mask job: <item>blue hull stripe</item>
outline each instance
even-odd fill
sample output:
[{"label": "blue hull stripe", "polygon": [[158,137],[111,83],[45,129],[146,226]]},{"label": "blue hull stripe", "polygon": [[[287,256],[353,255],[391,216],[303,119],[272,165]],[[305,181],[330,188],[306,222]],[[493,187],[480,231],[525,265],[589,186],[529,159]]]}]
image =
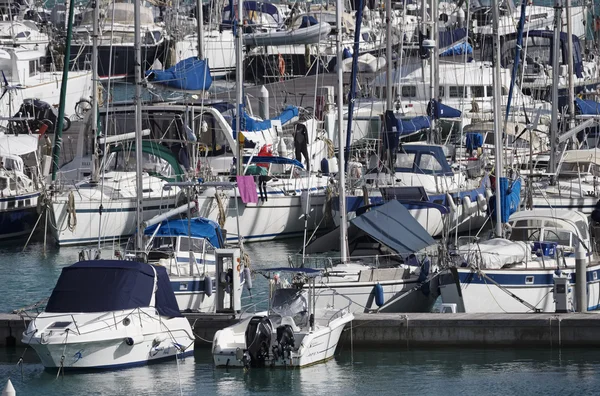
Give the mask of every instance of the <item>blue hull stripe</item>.
[{"label": "blue hull stripe", "polygon": [[[102,211],[103,213],[124,212],[135,212],[137,208],[133,207],[128,208],[120,208],[108,209],[104,208]],[[164,205],[162,206],[143,207],[143,210],[158,210],[171,209],[175,208],[175,205]],[[94,209],[77,209],[75,213],[95,213],[95,214],[99,213],[99,208]]]},{"label": "blue hull stripe", "polygon": [[[554,286],[553,274],[549,273],[523,272],[525,273],[511,274],[485,273],[487,276],[503,286]],[[474,272],[467,273],[463,272],[459,272],[459,277],[461,284],[492,284],[489,280],[481,276]],[[587,270],[587,281],[588,283],[600,281],[600,268],[596,268],[595,270]],[[576,282],[576,277],[574,272],[570,274],[570,281],[572,285]],[[594,279],[594,274],[596,274],[596,279]]]}]

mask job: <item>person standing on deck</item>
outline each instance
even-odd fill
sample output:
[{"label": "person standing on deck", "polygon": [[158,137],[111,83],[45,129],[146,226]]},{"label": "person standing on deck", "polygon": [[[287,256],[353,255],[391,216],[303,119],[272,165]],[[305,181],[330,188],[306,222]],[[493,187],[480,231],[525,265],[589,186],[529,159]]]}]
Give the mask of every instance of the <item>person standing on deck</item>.
[{"label": "person standing on deck", "polygon": [[308,132],[306,127],[301,124],[297,124],[295,130],[294,137],[295,159],[302,163],[302,157],[303,155],[306,162],[306,169],[310,174],[310,162],[308,154]]}]

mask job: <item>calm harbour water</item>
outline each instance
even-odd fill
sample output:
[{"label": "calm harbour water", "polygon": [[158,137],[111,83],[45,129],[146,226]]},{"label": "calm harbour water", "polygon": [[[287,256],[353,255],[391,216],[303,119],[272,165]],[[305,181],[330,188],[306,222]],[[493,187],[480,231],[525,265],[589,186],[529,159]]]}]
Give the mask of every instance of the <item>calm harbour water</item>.
[{"label": "calm harbour water", "polygon": [[[174,361],[155,365],[112,372],[74,374],[70,373],[57,379],[56,372],[45,372],[32,349],[0,349],[0,389],[11,378],[19,396],[28,395],[230,395],[251,395],[274,394],[307,395],[440,394],[448,395],[469,394],[537,395],[558,394],[595,394],[600,388],[600,354],[598,350],[507,349],[497,350],[457,349],[407,350],[403,345],[395,349],[377,350],[356,350],[352,353],[347,345],[338,350],[335,359],[324,364],[300,370],[255,370],[245,373],[241,370],[214,369],[210,354],[210,348],[197,345],[195,356],[178,363]],[[79,248],[56,249],[50,244],[44,257],[41,243],[35,243],[22,252],[22,241],[0,246],[0,311],[5,312],[28,305],[48,296],[62,268],[77,260]],[[301,240],[247,244],[255,268],[287,265],[287,256],[299,248]],[[264,290],[265,280],[258,276],[255,280],[255,301],[261,301],[260,290]],[[22,368],[16,364],[24,353],[24,363]]]}]

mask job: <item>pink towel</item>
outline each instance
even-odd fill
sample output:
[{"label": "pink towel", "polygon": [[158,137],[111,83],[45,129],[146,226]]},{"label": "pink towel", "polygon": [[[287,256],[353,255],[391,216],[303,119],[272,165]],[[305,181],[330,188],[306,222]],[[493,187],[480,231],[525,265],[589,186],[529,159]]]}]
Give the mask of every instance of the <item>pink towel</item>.
[{"label": "pink towel", "polygon": [[253,176],[237,176],[237,181],[239,193],[243,203],[258,203],[258,196],[255,182]]}]

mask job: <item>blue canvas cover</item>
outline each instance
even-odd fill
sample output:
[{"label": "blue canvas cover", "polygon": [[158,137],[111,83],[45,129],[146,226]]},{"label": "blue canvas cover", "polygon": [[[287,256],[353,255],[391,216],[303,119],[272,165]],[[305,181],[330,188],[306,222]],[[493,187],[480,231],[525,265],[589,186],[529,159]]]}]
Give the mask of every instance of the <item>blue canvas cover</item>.
[{"label": "blue canvas cover", "polygon": [[400,137],[409,135],[417,132],[423,129],[430,128],[431,124],[429,117],[425,116],[420,116],[407,120],[398,119],[392,110],[386,110],[385,117],[385,129],[383,139],[384,146],[388,148],[397,148],[398,146]]},{"label": "blue canvas cover", "polygon": [[209,89],[212,83],[212,79],[210,69],[206,60],[200,60],[194,56],[181,61],[175,65],[163,71],[159,70],[150,70],[146,71],[146,76],[149,81],[166,86],[170,88],[181,90],[196,91],[205,91]]},{"label": "blue canvas cover", "polygon": [[[244,116],[243,121],[242,128],[242,132],[262,131],[270,129],[272,126],[272,121],[277,120],[281,122],[281,125],[285,125],[294,119],[299,116],[299,111],[297,107],[289,105],[281,113],[281,114],[273,118],[266,120],[258,120],[252,117],[248,114],[244,112]],[[233,130],[236,131],[236,121],[234,116],[232,125]]]},{"label": "blue canvas cover", "polygon": [[350,223],[383,244],[400,254],[414,253],[428,246],[435,244],[435,240],[428,233],[399,201],[393,200],[382,205],[351,220]]},{"label": "blue canvas cover", "polygon": [[307,15],[303,15],[305,16],[302,16],[302,21],[300,27],[300,28],[304,28],[309,27],[315,25],[319,24],[318,23],[317,19],[315,17]]},{"label": "blue canvas cover", "polygon": [[[47,303],[46,312],[53,313],[92,313],[134,309],[149,306],[153,292],[154,282],[154,272],[151,265],[139,262],[118,260],[95,260],[91,261],[81,261],[63,269],[55,287]],[[155,266],[155,270],[158,277],[155,304],[157,311],[162,315],[172,317],[181,316],[165,267]]]},{"label": "blue canvas cover", "polygon": [[451,46],[460,40],[464,40],[467,36],[468,32],[466,28],[460,28],[452,30],[440,31],[438,35],[439,38],[438,43],[438,48],[443,49],[447,47]]},{"label": "blue canvas cover", "polygon": [[441,55],[439,56],[451,56],[469,54],[473,54],[473,49],[472,47],[469,43],[463,42],[462,43],[456,44],[448,48],[439,54]]},{"label": "blue canvas cover", "polygon": [[483,135],[480,133],[467,133],[466,136],[466,147],[468,151],[472,151],[483,146]]},{"label": "blue canvas cover", "polygon": [[434,119],[445,118],[460,118],[462,114],[461,111],[449,106],[445,105],[438,101],[432,99],[429,103],[427,109],[427,114]]},{"label": "blue canvas cover", "polygon": [[[502,223],[507,223],[510,216],[518,210],[520,202],[520,198],[522,179],[516,179],[509,187],[510,179],[503,177],[500,180],[500,186],[501,218]],[[489,204],[490,214],[495,221],[496,213],[496,198],[499,194],[496,192],[490,199]]]},{"label": "blue canvas cover", "polygon": [[192,233],[188,233],[188,219],[184,219],[164,220],[163,222],[147,227],[144,231],[144,235],[153,235],[156,229],[160,226],[155,236],[167,237],[170,236],[188,236],[208,239],[214,247],[219,248],[223,247],[224,243],[223,242],[221,229],[217,223],[205,218],[197,217],[189,220],[189,228]]},{"label": "blue canvas cover", "polygon": [[600,103],[596,102],[593,100],[584,100],[579,98],[575,98],[576,114],[585,115],[600,115]]}]

